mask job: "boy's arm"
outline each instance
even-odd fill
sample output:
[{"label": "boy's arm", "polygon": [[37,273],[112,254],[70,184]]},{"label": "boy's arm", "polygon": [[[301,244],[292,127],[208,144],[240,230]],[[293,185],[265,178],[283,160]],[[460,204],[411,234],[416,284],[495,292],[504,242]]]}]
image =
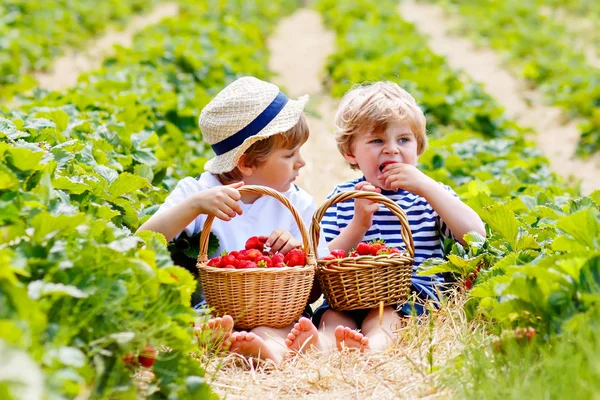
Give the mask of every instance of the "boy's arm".
[{"label": "boy's arm", "polygon": [[[330,251],[338,249],[342,249],[347,252],[356,247],[362,240],[372,225],[372,219],[374,214],[379,208],[379,204],[369,200],[361,199],[355,199],[355,212],[353,217],[349,224],[342,230],[338,236],[333,239],[327,244]],[[362,191],[370,191],[380,193],[380,189],[375,187],[366,181],[362,181],[355,185],[355,190]]]},{"label": "boy's arm", "polygon": [[474,231],[485,237],[486,235],[484,224],[476,212],[458,198],[454,196],[441,185],[431,179],[424,188],[422,195],[445,223],[460,243],[466,244],[462,236],[471,231]]},{"label": "boy's arm", "polygon": [[387,164],[384,170],[384,177],[386,186],[394,190],[401,188],[410,192],[424,197],[431,206],[438,214],[461,244],[466,244],[463,239],[464,234],[470,231],[475,231],[485,237],[485,230],[483,222],[477,213],[459,199],[455,197],[433,179],[429,177],[412,165],[400,163]]},{"label": "boy's arm", "polygon": [[355,248],[365,235],[370,227],[370,225],[365,227],[356,222],[357,221],[352,220],[340,233],[338,236],[333,239],[328,243],[328,247],[330,251],[341,249],[348,252],[353,248]]},{"label": "boy's arm", "polygon": [[241,197],[237,189],[243,185],[243,181],[229,185],[220,186],[194,193],[187,198],[170,208],[155,214],[137,229],[138,231],[149,230],[163,234],[168,242],[181,232],[200,214],[210,214],[220,219],[228,221],[236,215],[242,215],[242,210],[238,202]]}]

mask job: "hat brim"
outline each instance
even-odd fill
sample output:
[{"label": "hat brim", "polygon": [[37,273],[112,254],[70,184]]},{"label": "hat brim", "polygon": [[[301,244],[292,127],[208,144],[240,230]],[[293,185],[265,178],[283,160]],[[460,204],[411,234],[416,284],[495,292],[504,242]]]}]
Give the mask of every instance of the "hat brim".
[{"label": "hat brim", "polygon": [[299,120],[309,99],[309,95],[305,95],[295,100],[290,99],[277,116],[257,134],[246,139],[243,144],[227,152],[208,160],[205,165],[205,170],[213,174],[217,174],[229,172],[235,169],[240,158],[251,145],[258,141],[277,134],[285,132],[295,126]]}]

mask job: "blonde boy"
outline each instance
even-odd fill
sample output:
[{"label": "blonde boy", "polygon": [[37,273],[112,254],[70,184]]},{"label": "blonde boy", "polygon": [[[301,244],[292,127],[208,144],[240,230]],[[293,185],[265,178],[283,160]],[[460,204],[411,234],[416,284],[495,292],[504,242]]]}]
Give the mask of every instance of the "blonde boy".
[{"label": "blonde boy", "polygon": [[[458,198],[452,189],[431,179],[417,168],[417,160],[427,147],[425,116],[412,96],[393,82],[379,82],[352,88],[342,99],[336,115],[336,138],[339,150],[353,169],[359,169],[365,176],[336,186],[329,197],[343,191],[354,190],[374,191],[383,194],[401,206],[407,214],[415,245],[415,270],[421,262],[429,258],[442,256],[442,244],[444,237],[452,237],[461,242],[464,234],[473,230],[485,236],[484,226],[478,215]],[[367,200],[352,200],[331,206],[322,221],[322,227],[330,250],[339,249],[350,250],[362,241],[383,238],[388,246],[403,247],[399,221],[384,207]],[[419,304],[405,305],[398,310],[394,307],[385,307],[381,326],[378,309],[335,312],[325,303],[315,313],[313,319],[330,343],[352,348],[382,350],[388,346],[402,314],[411,314],[413,306],[418,314],[424,311]],[[442,280],[437,276],[423,277],[412,274],[412,290],[420,299],[438,301],[435,286]]]},{"label": "blonde boy", "polygon": [[[288,99],[275,85],[250,77],[243,77],[236,80],[224,89],[202,110],[199,122],[205,140],[211,145],[216,156],[205,164],[206,171],[198,178],[187,177],[180,181],[156,214],[141,226],[139,230],[150,230],[162,233],[169,241],[184,231],[190,236],[201,231],[208,214],[216,216],[211,231],[219,240],[220,247],[216,253],[244,249],[245,241],[251,236],[267,236],[267,246],[284,254],[301,244],[300,231],[290,211],[281,203],[272,197],[253,194],[241,194],[238,189],[245,184],[266,186],[283,193],[297,209],[306,223],[310,222],[316,206],[312,197],[293,183],[305,162],[299,151],[310,135],[303,110],[309,96],[303,96],[297,100]],[[210,320],[206,328],[224,337],[231,351],[247,356],[268,359],[278,364],[289,350],[284,340],[293,327],[279,329],[258,327],[249,332],[233,332],[234,320],[229,316]],[[322,251],[328,252],[324,242]]]}]

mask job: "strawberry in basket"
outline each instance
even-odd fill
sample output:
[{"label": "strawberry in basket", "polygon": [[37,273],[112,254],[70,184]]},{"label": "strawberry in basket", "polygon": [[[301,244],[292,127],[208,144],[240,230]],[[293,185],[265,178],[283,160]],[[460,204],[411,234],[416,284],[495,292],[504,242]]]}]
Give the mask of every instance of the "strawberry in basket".
[{"label": "strawberry in basket", "polygon": [[285,256],[278,252],[271,254],[265,250],[266,236],[254,236],[248,239],[243,250],[227,252],[222,253],[221,256],[214,257],[209,260],[207,265],[218,268],[233,269],[268,268],[277,268],[299,266],[304,266],[306,263],[306,257],[304,251],[300,249],[291,249]]},{"label": "strawberry in basket", "polygon": [[369,242],[360,242],[355,249],[351,250],[348,254],[342,249],[332,250],[328,256],[321,258],[324,260],[333,260],[348,257],[355,257],[369,255],[373,256],[389,254],[401,254],[402,252],[399,248],[391,247],[387,247],[383,239],[375,239]]}]

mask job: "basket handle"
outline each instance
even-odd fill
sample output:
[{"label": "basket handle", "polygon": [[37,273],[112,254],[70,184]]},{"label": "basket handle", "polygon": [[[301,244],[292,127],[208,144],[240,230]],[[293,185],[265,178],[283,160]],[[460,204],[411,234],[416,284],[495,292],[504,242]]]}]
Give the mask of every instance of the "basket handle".
[{"label": "basket handle", "polygon": [[328,208],[337,203],[343,202],[350,199],[367,199],[384,205],[400,220],[401,228],[401,234],[407,251],[412,259],[414,256],[414,243],[413,238],[405,211],[396,203],[388,198],[376,192],[362,191],[351,190],[351,191],[341,192],[329,199],[317,210],[313,216],[311,227],[311,235],[314,254],[318,257],[318,246],[320,234],[320,223]]},{"label": "basket handle", "polygon": [[[238,189],[240,193],[252,193],[271,196],[280,201],[291,212],[300,231],[302,237],[303,247],[306,254],[306,261],[307,265],[316,265],[316,259],[310,245],[307,227],[304,223],[297,210],[289,200],[279,192],[273,189],[267,187],[254,185],[245,185]],[[208,247],[211,227],[214,219],[214,215],[207,215],[207,217],[200,235],[200,248],[197,261],[200,263],[206,263],[208,260]]]}]

